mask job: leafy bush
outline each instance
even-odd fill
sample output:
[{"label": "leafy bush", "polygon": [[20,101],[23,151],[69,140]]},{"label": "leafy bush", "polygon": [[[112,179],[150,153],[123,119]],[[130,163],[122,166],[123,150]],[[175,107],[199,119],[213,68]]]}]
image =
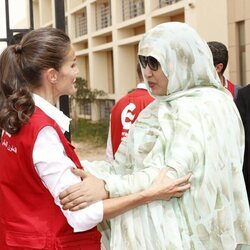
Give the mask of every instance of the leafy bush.
[{"label": "leafy bush", "polygon": [[107,95],[103,90],[94,89],[90,89],[87,85],[87,81],[84,79],[80,77],[77,77],[75,82],[77,91],[76,91],[75,95],[72,96],[73,99],[74,97],[77,101],[86,99],[91,101],[92,102],[98,98],[96,97],[101,97]]},{"label": "leafy bush", "polygon": [[97,146],[105,146],[107,141],[109,123],[106,121],[93,122],[89,120],[83,119],[79,119],[74,123],[75,122],[71,123],[76,125],[72,126],[72,139],[79,142],[79,141],[83,141],[92,143],[96,145]]}]

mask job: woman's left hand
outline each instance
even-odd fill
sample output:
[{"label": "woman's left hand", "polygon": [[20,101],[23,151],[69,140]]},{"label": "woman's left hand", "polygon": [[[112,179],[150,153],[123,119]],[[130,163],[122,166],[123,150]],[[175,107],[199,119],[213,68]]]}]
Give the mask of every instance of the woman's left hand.
[{"label": "woman's left hand", "polygon": [[191,186],[189,180],[192,174],[190,173],[184,176],[177,179],[173,179],[169,177],[166,175],[168,170],[165,168],[163,168],[155,179],[151,186],[149,188],[145,189],[144,193],[149,197],[152,197],[152,200],[169,200],[173,197],[177,197],[178,198],[182,196]]},{"label": "woman's left hand", "polygon": [[84,170],[73,168],[72,171],[74,174],[82,178],[82,180],[80,183],[73,185],[65,190],[59,195],[60,201],[62,205],[64,210],[76,211],[80,209],[84,208],[97,201],[102,200],[108,198],[108,193],[105,189],[105,183],[103,180],[99,179],[93,175],[84,171]]}]

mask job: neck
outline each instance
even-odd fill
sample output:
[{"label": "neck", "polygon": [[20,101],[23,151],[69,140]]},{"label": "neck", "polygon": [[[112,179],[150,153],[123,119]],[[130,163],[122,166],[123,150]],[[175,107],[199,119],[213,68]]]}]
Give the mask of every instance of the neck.
[{"label": "neck", "polygon": [[34,92],[33,93],[38,95],[53,105],[57,105],[56,104],[58,100],[58,98],[56,98],[53,94],[53,92],[49,91],[44,90],[46,89],[36,89],[32,91]]},{"label": "neck", "polygon": [[225,77],[224,76],[220,74],[219,77],[221,82],[224,87],[226,83],[225,81]]}]

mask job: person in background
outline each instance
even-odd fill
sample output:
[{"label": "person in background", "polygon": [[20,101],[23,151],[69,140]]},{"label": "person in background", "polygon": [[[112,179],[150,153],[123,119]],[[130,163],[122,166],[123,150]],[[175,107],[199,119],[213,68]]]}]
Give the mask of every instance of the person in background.
[{"label": "person in background", "polygon": [[236,105],[238,109],[244,126],[245,132],[245,149],[244,156],[243,171],[248,197],[249,205],[250,203],[250,85],[248,85],[244,87],[240,89],[239,89],[237,97],[235,101]]},{"label": "person in background", "polygon": [[[54,250],[59,249],[100,250],[100,234],[95,226],[104,219],[115,216],[139,205],[146,204],[156,199],[169,199],[173,196],[179,197],[191,186],[187,181],[190,175],[178,180],[172,180],[163,172],[157,177],[151,187],[133,194],[108,200],[108,193],[104,188],[99,190],[99,195],[106,198],[103,201],[99,199],[88,207],[75,212],[63,210],[58,195],[66,188],[82,180],[71,172],[71,167],[82,168],[80,161],[63,133],[69,130],[70,119],[54,106],[61,95],[71,95],[76,92],[75,82],[78,71],[75,54],[69,38],[63,31],[53,28],[41,28],[27,33],[18,44],[8,46],[2,53],[0,57],[0,127],[3,131],[0,146],[0,246],[0,250],[19,249],[41,249]],[[102,180],[95,180],[95,186],[98,182],[103,184]]]},{"label": "person in background", "polygon": [[228,52],[227,48],[223,43],[216,41],[209,41],[208,44],[213,56],[213,60],[214,66],[219,76],[221,82],[224,87],[229,90],[233,97],[236,98],[238,92],[239,86],[234,85],[232,82],[225,78],[224,73],[225,69],[226,70],[228,62]]},{"label": "person in background", "polygon": [[125,96],[120,99],[114,106],[111,111],[109,131],[107,143],[106,156],[108,161],[112,161],[119,146],[123,138],[126,137],[131,126],[135,121],[140,113],[147,105],[151,103],[154,99],[149,93],[146,86],[143,82],[143,76],[141,70],[139,62],[137,65],[137,74],[140,82],[137,84],[137,88],[129,93]]},{"label": "person in background", "polygon": [[[142,111],[131,127],[127,137],[121,143],[115,155],[115,160],[110,163],[103,161],[83,162],[86,169],[105,181],[105,187],[109,192],[110,197],[117,197],[138,191],[148,186],[161,169],[169,169],[167,175],[177,177],[192,171],[191,182],[191,188],[179,199],[172,199],[168,201],[156,201],[150,204],[135,208],[121,215],[111,219],[111,249],[176,250],[231,250],[240,249],[241,245],[250,247],[250,214],[242,169],[244,149],[244,129],[233,99],[222,85],[214,67],[211,52],[206,42],[199,36],[195,30],[185,23],[173,22],[158,25],[144,34],[139,44],[138,54],[146,85],[155,100]],[[64,209],[76,210],[94,200],[90,197],[99,192],[103,188],[96,185],[89,185],[90,179],[82,170],[76,170],[77,174],[84,177],[82,182],[73,186],[61,193],[60,197]]]}]

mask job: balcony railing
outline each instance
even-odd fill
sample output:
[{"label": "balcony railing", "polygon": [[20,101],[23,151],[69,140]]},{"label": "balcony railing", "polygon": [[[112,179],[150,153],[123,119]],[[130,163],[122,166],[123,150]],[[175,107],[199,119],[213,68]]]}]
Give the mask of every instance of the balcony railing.
[{"label": "balcony railing", "polygon": [[144,14],[145,11],[144,6],[144,0],[123,0],[122,3],[123,22],[124,21],[130,19],[131,19],[140,15]]},{"label": "balcony railing", "polygon": [[81,13],[83,14],[76,15],[75,18],[75,37],[77,37],[87,34],[87,19],[85,13]]},{"label": "balcony railing", "polygon": [[181,0],[159,0],[159,8],[165,7],[165,6],[174,4],[180,1],[183,1]]},{"label": "balcony railing", "polygon": [[96,30],[98,30],[111,26],[112,22],[111,17],[111,11],[109,2],[104,4],[98,4],[96,7]]}]

